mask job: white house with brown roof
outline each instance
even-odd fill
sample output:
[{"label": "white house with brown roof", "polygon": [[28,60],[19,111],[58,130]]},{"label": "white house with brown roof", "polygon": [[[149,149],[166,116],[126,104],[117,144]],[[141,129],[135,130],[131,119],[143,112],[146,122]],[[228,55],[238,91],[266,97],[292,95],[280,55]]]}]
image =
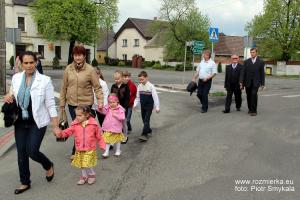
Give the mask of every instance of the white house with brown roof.
[{"label": "white house with brown roof", "polygon": [[121,60],[132,60],[132,57],[136,55],[142,56],[147,61],[153,61],[151,60],[163,62],[163,44],[157,42],[161,42],[157,38],[158,33],[154,34],[149,31],[150,26],[155,20],[144,19],[132,18],[128,18],[115,35],[114,37],[115,41],[112,45],[115,45],[116,56],[113,58],[117,58]]},{"label": "white house with brown roof", "polygon": [[[28,5],[35,0],[5,0],[5,24],[6,28],[17,28],[21,29],[21,40],[14,45],[12,43],[6,42],[6,56],[7,66],[10,58],[14,55],[14,50],[17,56],[22,52],[26,50],[37,52],[41,55],[42,59],[41,60],[43,65],[52,65],[53,58],[56,56],[60,59],[60,65],[66,65],[68,60],[69,46],[69,41],[60,41],[50,42],[43,39],[41,35],[37,31],[37,27],[30,14]],[[88,54],[87,57],[90,61],[93,57],[93,46],[85,46]]]}]

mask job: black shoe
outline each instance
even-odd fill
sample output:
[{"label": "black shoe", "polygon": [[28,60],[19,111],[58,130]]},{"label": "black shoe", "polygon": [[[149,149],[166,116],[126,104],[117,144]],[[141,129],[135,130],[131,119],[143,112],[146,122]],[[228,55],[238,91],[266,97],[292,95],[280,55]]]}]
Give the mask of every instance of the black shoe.
[{"label": "black shoe", "polygon": [[251,111],[250,116],[256,116],[258,114],[256,112],[252,112]]},{"label": "black shoe", "polygon": [[51,166],[53,170],[53,174],[50,176],[46,176],[46,180],[49,182],[51,182],[53,180],[54,176],[54,165],[52,162]]},{"label": "black shoe", "polygon": [[128,136],[127,135],[126,141],[122,141],[121,144],[127,144],[128,140]]},{"label": "black shoe", "polygon": [[225,114],[226,113],[230,113],[230,111],[226,110],[221,111]]},{"label": "black shoe", "polygon": [[207,113],[207,110],[201,110],[201,113]]},{"label": "black shoe", "polygon": [[235,109],[238,111],[241,111],[241,109],[239,108]]},{"label": "black shoe", "polygon": [[27,185],[27,187],[23,189],[15,189],[14,194],[17,194],[15,195],[20,194],[26,191],[27,190],[28,190],[32,187],[29,185]]},{"label": "black shoe", "polygon": [[139,138],[140,141],[143,142],[147,141],[148,140],[147,136],[143,135],[142,134]]}]

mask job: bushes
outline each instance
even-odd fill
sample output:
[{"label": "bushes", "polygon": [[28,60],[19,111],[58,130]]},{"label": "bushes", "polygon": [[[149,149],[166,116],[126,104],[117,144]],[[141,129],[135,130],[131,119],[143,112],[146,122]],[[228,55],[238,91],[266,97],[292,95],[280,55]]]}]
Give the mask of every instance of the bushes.
[{"label": "bushes", "polygon": [[105,62],[105,64],[109,65],[110,66],[118,66],[119,60],[120,59],[116,59],[105,56],[104,58]]},{"label": "bushes", "polygon": [[222,73],[222,65],[220,61],[218,64],[218,65],[217,69],[218,73]]},{"label": "bushes", "polygon": [[152,67],[155,63],[155,61],[153,64],[153,61],[146,61],[142,62],[142,68]]},{"label": "bushes", "polygon": [[122,60],[118,62],[118,66],[125,66],[125,61],[122,61]]},{"label": "bushes", "polygon": [[14,56],[11,56],[9,60],[9,63],[11,67],[12,70],[14,66]]},{"label": "bushes", "polygon": [[162,67],[159,61],[158,62],[154,62],[156,63],[151,67],[154,69],[162,69]]},{"label": "bushes", "polygon": [[53,69],[62,69],[62,66],[59,65],[59,60],[57,56],[56,55],[53,59],[52,63]]},{"label": "bushes", "polygon": [[[184,65],[182,64],[177,64],[175,67],[175,71],[184,71]],[[190,63],[186,63],[186,65],[185,70],[188,71],[192,71],[193,69],[192,64]]]}]

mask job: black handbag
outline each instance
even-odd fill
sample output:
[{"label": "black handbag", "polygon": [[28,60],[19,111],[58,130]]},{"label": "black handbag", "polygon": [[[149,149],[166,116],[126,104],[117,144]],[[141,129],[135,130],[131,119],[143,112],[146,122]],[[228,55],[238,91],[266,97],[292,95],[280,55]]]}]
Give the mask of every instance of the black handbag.
[{"label": "black handbag", "polygon": [[18,107],[15,99],[14,98],[12,103],[7,103],[5,102],[2,107],[1,112],[4,113],[4,123],[5,127],[11,127],[16,121],[18,117]]},{"label": "black handbag", "polygon": [[187,86],[186,90],[189,92],[190,92],[190,96],[191,96],[193,92],[197,90],[197,86],[196,82],[192,81],[191,80]]},{"label": "black handbag", "polygon": [[[60,113],[59,128],[62,130],[64,130],[68,128],[69,126],[67,118],[66,111],[64,110],[65,111],[61,111]],[[57,136],[56,141],[59,142],[65,142],[68,138],[69,137],[62,138],[58,138]]]}]

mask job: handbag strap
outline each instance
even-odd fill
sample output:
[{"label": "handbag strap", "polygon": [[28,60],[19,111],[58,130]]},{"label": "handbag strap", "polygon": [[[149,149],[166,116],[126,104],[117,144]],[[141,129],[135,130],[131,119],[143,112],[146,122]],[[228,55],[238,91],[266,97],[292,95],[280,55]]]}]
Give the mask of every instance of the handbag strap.
[{"label": "handbag strap", "polygon": [[60,121],[66,121],[67,123],[67,120],[68,122],[66,113],[65,108],[64,110],[60,110]]}]

